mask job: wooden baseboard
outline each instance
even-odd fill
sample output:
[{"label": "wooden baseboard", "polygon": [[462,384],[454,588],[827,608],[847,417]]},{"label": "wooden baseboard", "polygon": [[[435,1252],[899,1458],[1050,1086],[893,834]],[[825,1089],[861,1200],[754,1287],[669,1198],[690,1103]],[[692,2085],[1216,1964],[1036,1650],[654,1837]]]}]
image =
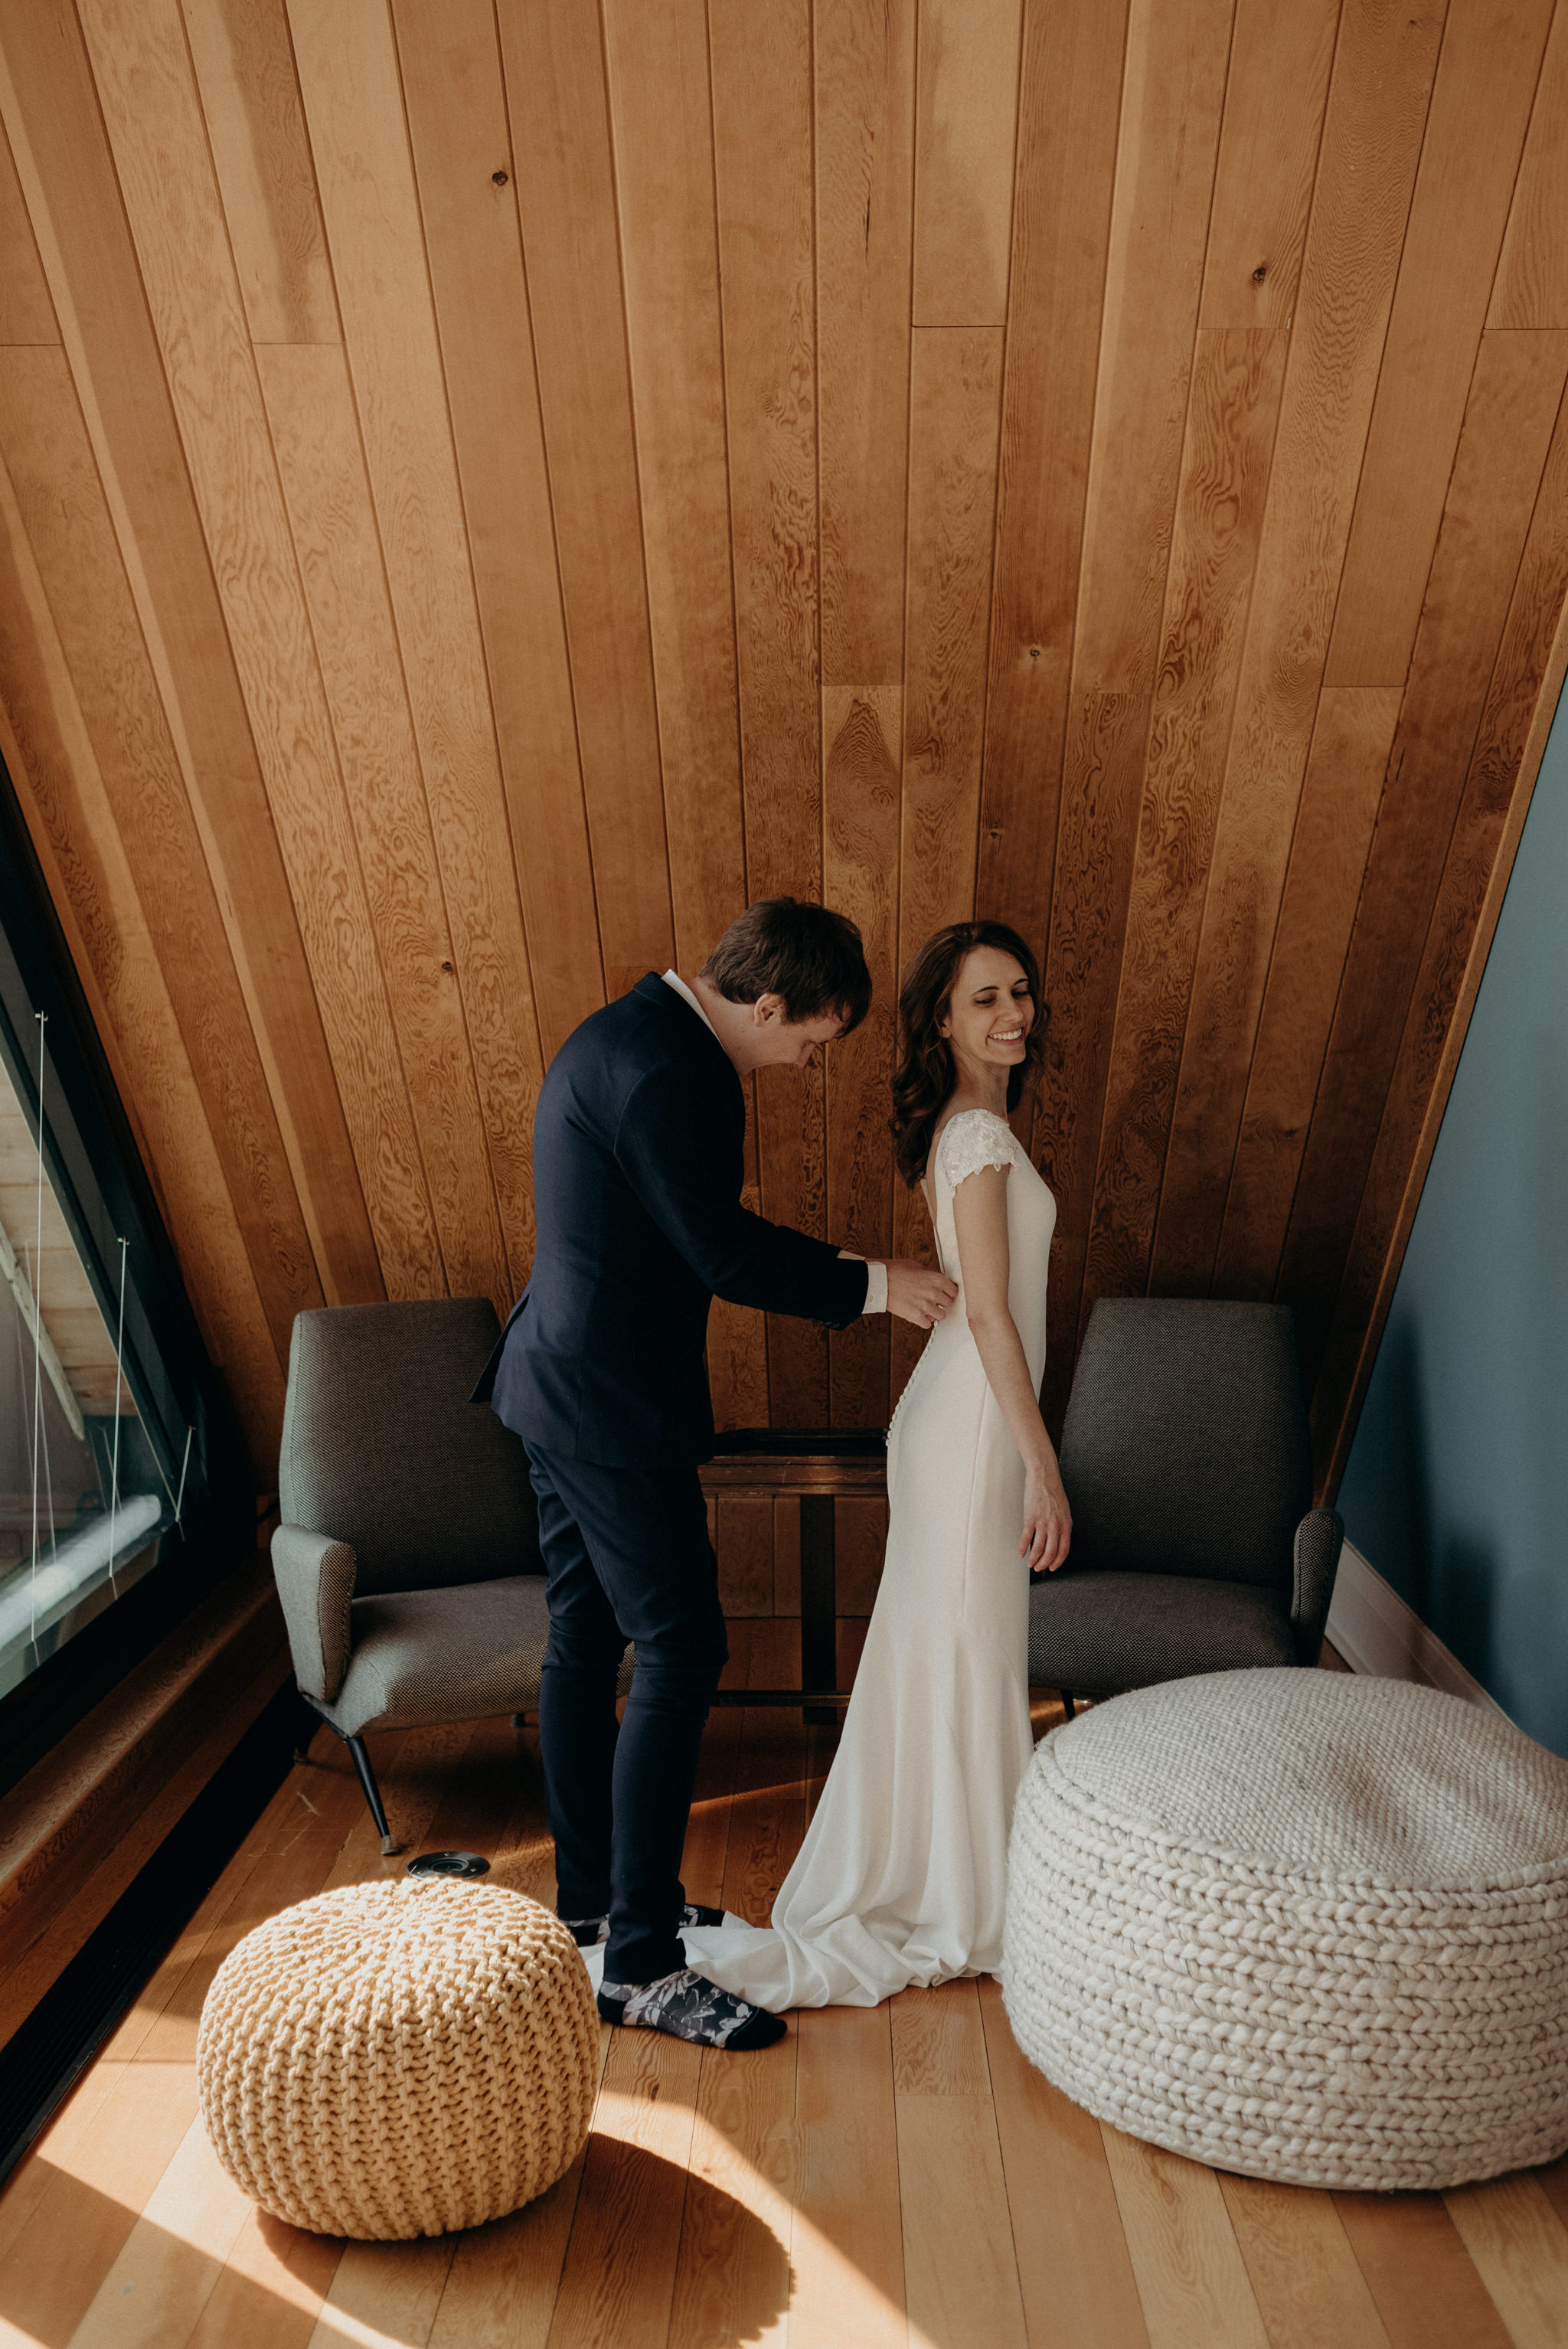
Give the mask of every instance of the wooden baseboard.
[{"label": "wooden baseboard", "polygon": [[1348,1540],[1344,1545],[1326,1634],[1353,1671],[1413,1682],[1432,1686],[1508,1718],[1495,1700]]},{"label": "wooden baseboard", "polygon": [[4,2044],[83,1944],[285,1680],[290,1669],[286,1640],[268,1562],[255,1557],[236,1570],[10,1792],[0,1829],[0,2044]]}]

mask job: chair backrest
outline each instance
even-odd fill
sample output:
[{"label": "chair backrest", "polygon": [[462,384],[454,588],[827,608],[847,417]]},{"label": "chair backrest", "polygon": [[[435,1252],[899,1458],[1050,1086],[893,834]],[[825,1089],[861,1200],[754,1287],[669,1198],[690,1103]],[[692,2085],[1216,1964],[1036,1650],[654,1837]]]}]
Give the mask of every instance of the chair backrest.
[{"label": "chair backrest", "polygon": [[282,1521],[350,1542],[357,1554],[359,1595],[469,1583],[542,1570],[535,1506],[523,1445],[489,1410],[468,1400],[500,1332],[496,1313],[487,1299],[464,1299],[359,1305],[301,1312],[294,1324],[279,1475]]},{"label": "chair backrest", "polygon": [[1311,1505],[1311,1450],[1291,1311],[1286,1307],[1211,1300],[1134,1299],[1097,1301],[1080,1354],[1066,1416],[1060,1465],[1073,1514],[1072,1566],[1201,1577],[1291,1590],[1294,1530]]}]

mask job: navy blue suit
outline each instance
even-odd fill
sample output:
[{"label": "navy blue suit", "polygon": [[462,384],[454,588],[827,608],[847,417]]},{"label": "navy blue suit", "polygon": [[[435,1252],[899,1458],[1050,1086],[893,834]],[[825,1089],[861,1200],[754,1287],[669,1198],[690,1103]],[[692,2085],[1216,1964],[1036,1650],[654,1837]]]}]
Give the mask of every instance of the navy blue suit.
[{"label": "navy blue suit", "polygon": [[[536,1108],[533,1155],[536,1252],[531,1278],[475,1392],[525,1442],[538,1502],[552,1623],[541,1697],[541,1739],[562,1916],[610,1915],[605,1979],[636,1983],[681,1966],[679,1863],[704,1721],[727,1652],[716,1569],[696,1467],[715,1448],[704,1351],[711,1297],[843,1328],[863,1309],[867,1269],[827,1244],[769,1223],[741,1207],[745,1101],[734,1067],[708,1027],[663,979],[650,973],[625,997],[588,1018],[567,1040],[549,1070]],[[635,1643],[634,1682],[617,1739],[614,1685],[625,1640]]]}]

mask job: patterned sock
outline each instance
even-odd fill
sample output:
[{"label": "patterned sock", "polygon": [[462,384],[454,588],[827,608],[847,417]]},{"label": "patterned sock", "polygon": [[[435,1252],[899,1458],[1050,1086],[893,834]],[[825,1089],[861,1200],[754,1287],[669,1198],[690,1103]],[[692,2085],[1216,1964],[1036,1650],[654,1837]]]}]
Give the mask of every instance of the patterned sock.
[{"label": "patterned sock", "polygon": [[573,1932],[575,1940],[580,1947],[591,1947],[607,1941],[609,1935],[609,1920],[607,1913],[602,1916],[576,1919],[562,1917],[560,1920]]},{"label": "patterned sock", "polygon": [[655,2030],[702,2045],[734,2052],[767,2047],[785,2035],[784,2021],[724,1991],[690,1968],[685,1968],[643,1986],[604,1982],[597,1998],[603,2019],[624,2026]]},{"label": "patterned sock", "polygon": [[724,1924],[725,1913],[722,1909],[689,1902],[684,1906],[681,1916],[681,1930],[695,1928],[717,1928]]}]

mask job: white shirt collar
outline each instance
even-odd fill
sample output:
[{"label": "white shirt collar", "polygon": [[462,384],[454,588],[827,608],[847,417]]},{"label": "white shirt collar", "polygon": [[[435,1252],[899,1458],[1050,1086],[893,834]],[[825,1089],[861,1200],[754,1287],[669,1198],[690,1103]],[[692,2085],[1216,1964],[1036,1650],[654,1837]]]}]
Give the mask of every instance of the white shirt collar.
[{"label": "white shirt collar", "polygon": [[672,968],[663,974],[664,982],[686,1001],[718,1041],[717,1032],[696,994]]}]

